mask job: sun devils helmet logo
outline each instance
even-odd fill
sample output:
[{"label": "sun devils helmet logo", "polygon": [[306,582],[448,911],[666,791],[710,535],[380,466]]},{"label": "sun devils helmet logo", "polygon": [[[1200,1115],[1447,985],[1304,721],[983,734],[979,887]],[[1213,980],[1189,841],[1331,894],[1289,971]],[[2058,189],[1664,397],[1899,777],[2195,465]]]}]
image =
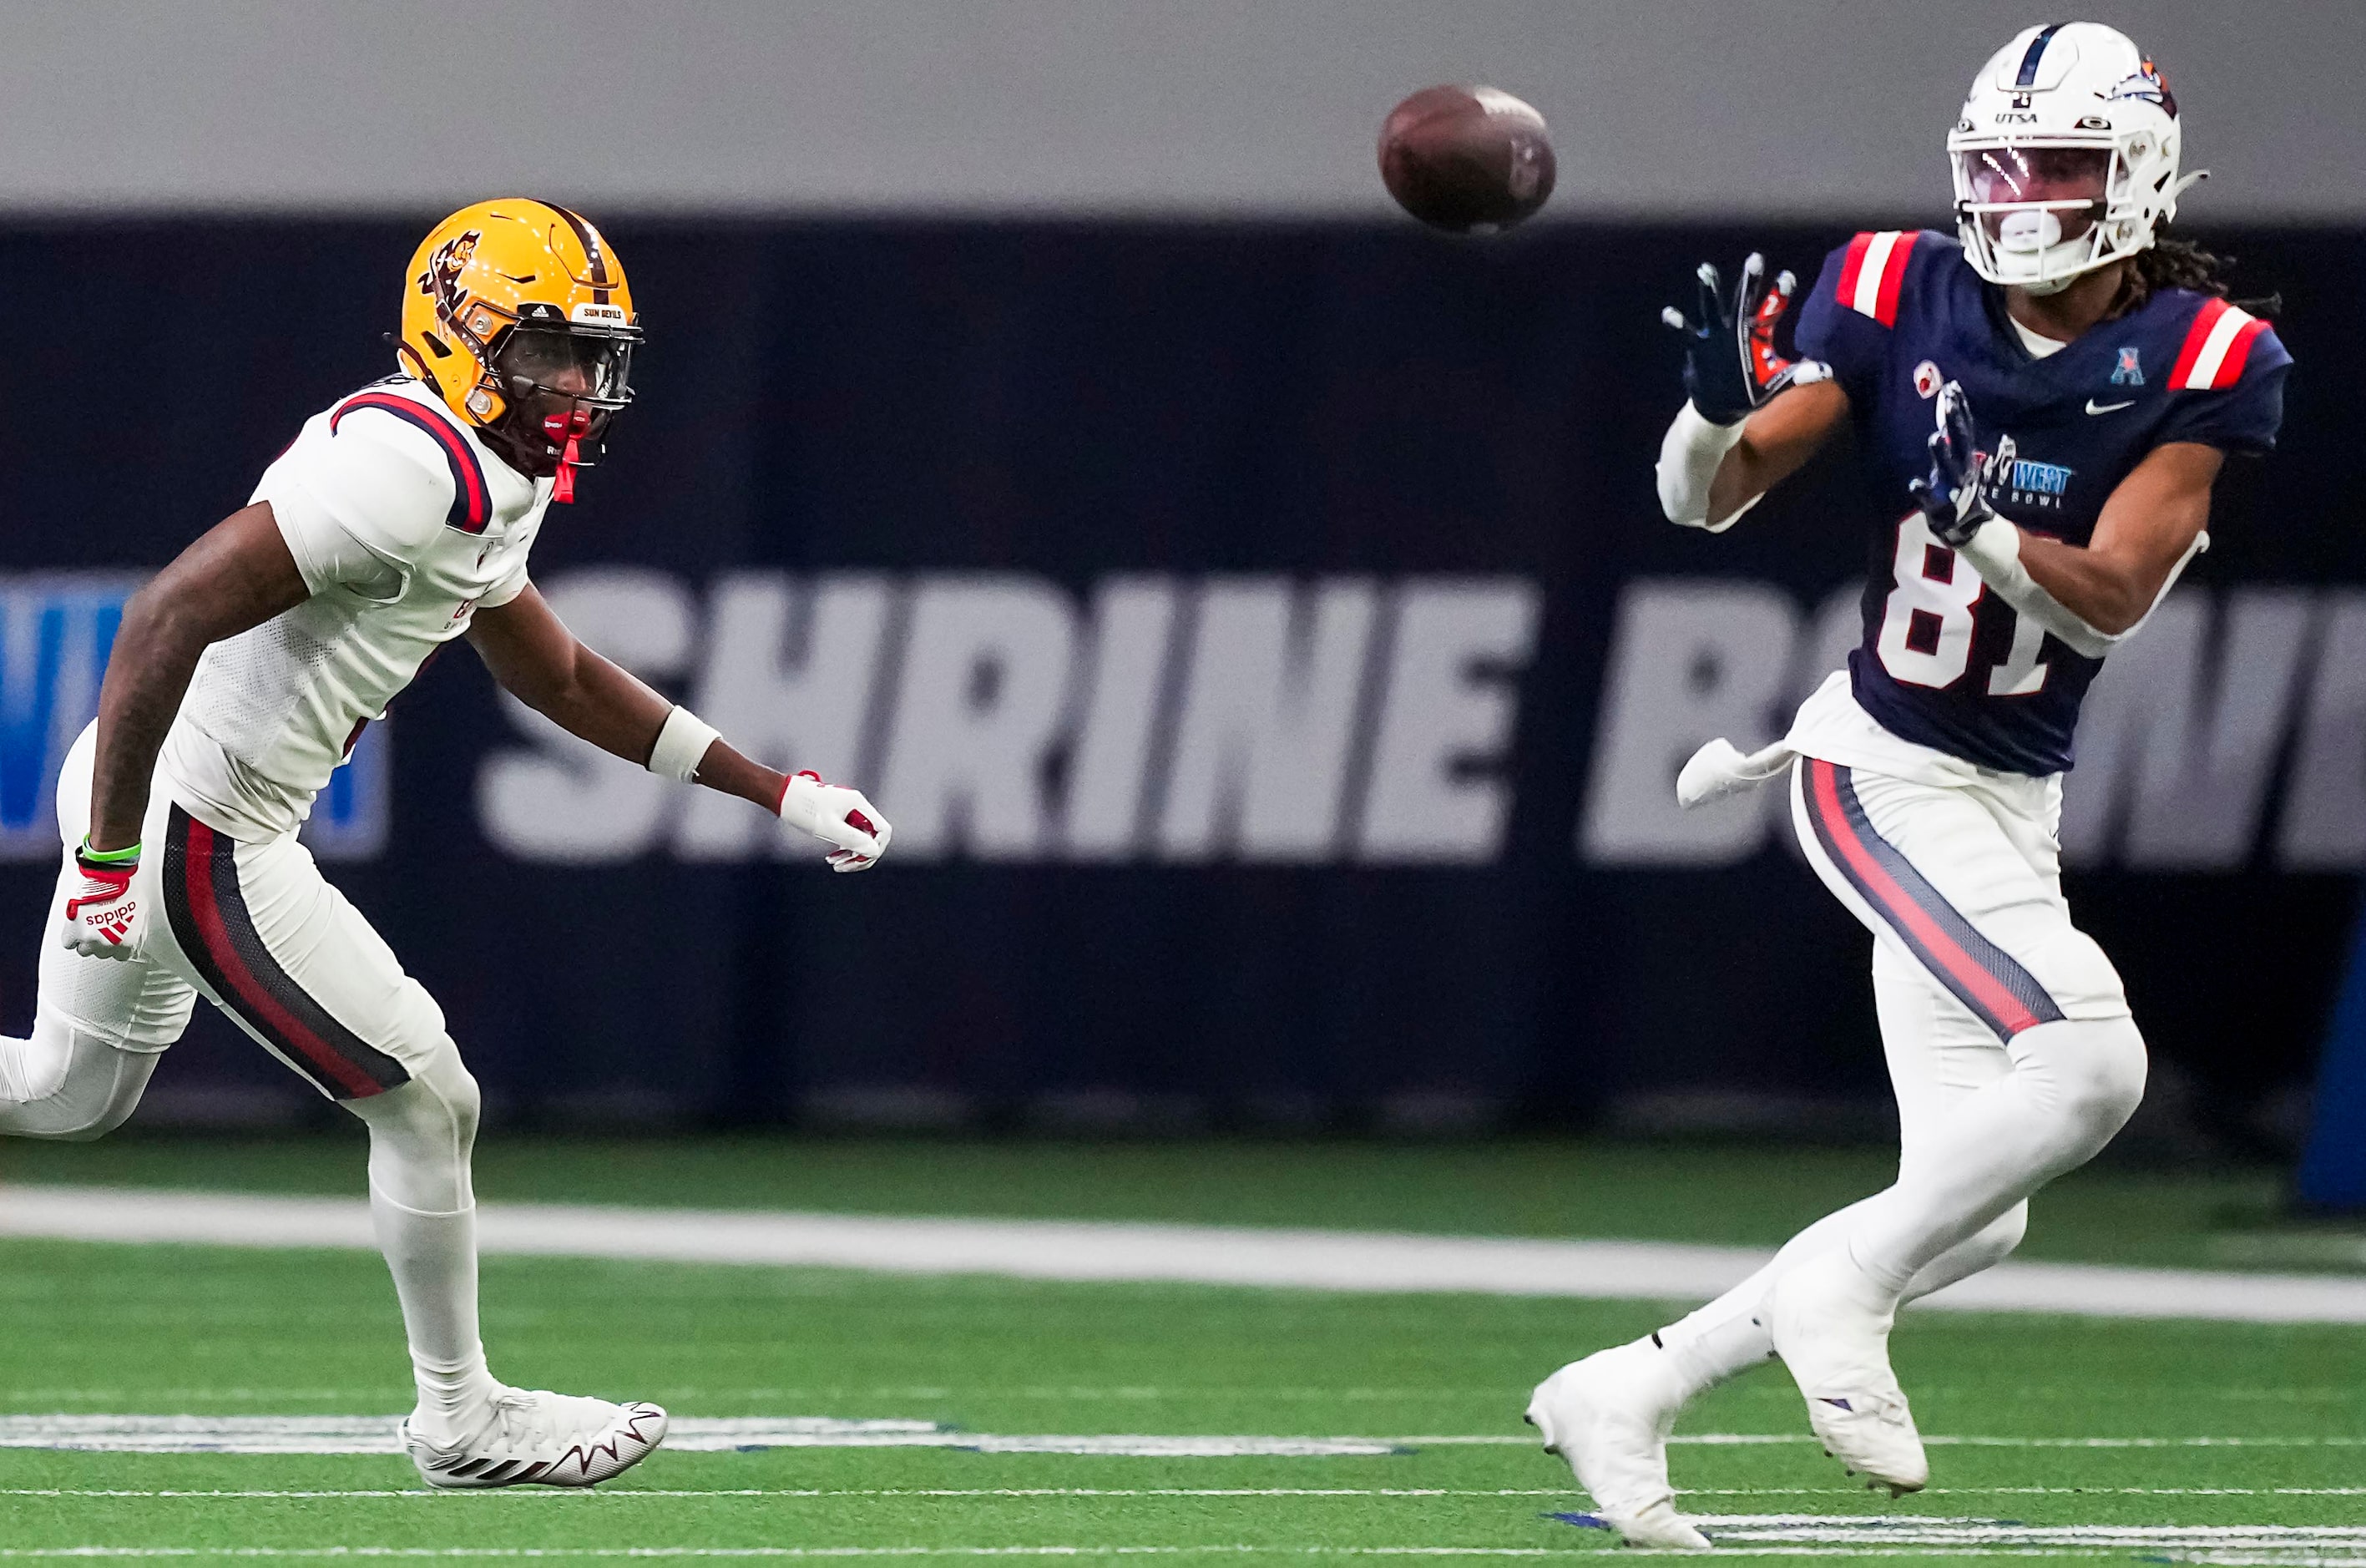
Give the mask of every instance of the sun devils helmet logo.
[{"label": "sun devils helmet logo", "polygon": [[459,310],[467,297],[460,281],[482,237],[481,231],[471,229],[446,241],[434,251],[418,280],[419,291],[433,299],[437,319],[447,326],[459,331]]}]

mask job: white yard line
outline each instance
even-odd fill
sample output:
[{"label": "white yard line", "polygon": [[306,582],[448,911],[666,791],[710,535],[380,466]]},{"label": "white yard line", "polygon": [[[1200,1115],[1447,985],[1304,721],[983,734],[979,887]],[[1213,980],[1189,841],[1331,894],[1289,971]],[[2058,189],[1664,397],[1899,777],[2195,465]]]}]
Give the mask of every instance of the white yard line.
[{"label": "white yard line", "polygon": [[1064,1545],[994,1546],[703,1547],[528,1548],[334,1546],[306,1548],[267,1547],[123,1547],[0,1548],[0,1558],[713,1558],[1084,1557],[1173,1555],[1324,1555],[1546,1557],[1569,1555],[1559,1549],[1442,1546],[1374,1547],[1274,1547],[1236,1544],[1188,1546],[1095,1546]]},{"label": "white yard line", "polygon": [[[1438,1545],[1356,1547],[1232,1545],[1119,1545],[761,1547],[436,1548],[356,1545],[312,1547],[116,1547],[0,1548],[0,1559],[108,1558],[229,1559],[265,1558],[559,1559],[781,1558],[851,1559],[894,1558],[1215,1556],[1571,1558],[1571,1549]],[[1890,1559],[1928,1557],[1932,1546],[1737,1543],[1718,1548],[1725,1558]],[[2127,1560],[2125,1547],[1955,1545],[1944,1548],[1948,1556],[2051,1560]],[[2290,1568],[2351,1568],[2366,1559],[2348,1552],[2340,1556],[2230,1553],[2214,1551],[2200,1555],[2150,1556],[2146,1561],[2220,1564],[2276,1564]],[[1628,1557],[1663,1554],[1628,1552]]]},{"label": "white yard line", "polygon": [[[996,1434],[966,1431],[920,1420],[792,1416],[710,1418],[677,1416],[665,1445],[674,1452],[731,1452],[774,1449],[932,1448],[996,1453],[1151,1458],[1380,1457],[1418,1449],[1461,1446],[1534,1447],[1535,1434],[1359,1436],[1084,1434],[1076,1435]],[[0,1449],[44,1449],[91,1452],[389,1455],[400,1453],[396,1416],[318,1416],[52,1414],[0,1416]],[[2366,1445],[2366,1438],[2345,1436],[2112,1438],[2046,1438],[1930,1434],[1925,1445],[2022,1449],[2348,1448]],[[1810,1434],[1679,1434],[1672,1443],[1710,1446],[1798,1445],[1816,1441]],[[1429,1495],[1442,1493],[1290,1489],[1282,1491],[1111,1492],[1107,1495]],[[1089,1492],[876,1493],[880,1495],[1093,1495]],[[1470,1495],[1562,1495],[1544,1491]],[[833,1492],[781,1495],[873,1495]]]},{"label": "white yard line", "polygon": [[[1853,1556],[1877,1552],[2057,1555],[2142,1552],[2151,1562],[2366,1564],[2366,1526],[2220,1525],[2031,1525],[2011,1520],[1895,1517],[1842,1517],[1799,1514],[1691,1516],[1722,1555],[1800,1554]],[[1561,1515],[1574,1522],[1599,1524],[1587,1515]]]},{"label": "white yard line", "polygon": [[[839,1489],[779,1488],[672,1489],[609,1486],[595,1492],[590,1488],[517,1487],[487,1494],[513,1499],[588,1497],[648,1499],[777,1498],[796,1500],[867,1499],[1034,1500],[1175,1498],[1234,1500],[1315,1498],[1431,1500],[1441,1498],[1570,1498],[1572,1487],[1487,1489],[1277,1488],[871,1488]],[[185,1500],[420,1499],[457,1496],[460,1493],[421,1488],[140,1490],[96,1488],[0,1488],[0,1496],[47,1498],[124,1498]],[[1748,1495],[1809,1495],[1800,1489],[1750,1490]],[[1831,1495],[1863,1497],[1865,1489],[1831,1488]]]},{"label": "white yard line", "polygon": [[[670,1451],[718,1452],[809,1448],[938,1448],[993,1453],[1161,1458],[1303,1457],[1374,1457],[1399,1452],[1402,1445],[1387,1438],[1193,1435],[1003,1435],[956,1430],[921,1420],[841,1420],[821,1417],[720,1418],[676,1417],[665,1443]],[[0,1415],[0,1447],[106,1452],[267,1454],[399,1454],[396,1416],[58,1415]]]},{"label": "white yard line", "polygon": [[[1572,1498],[1574,1488],[1334,1488],[1290,1487],[1234,1488],[648,1488],[627,1485],[599,1490],[523,1486],[477,1494],[424,1488],[200,1489],[0,1488],[0,1496],[36,1498],[147,1499],[194,1501],[344,1499],[442,1499],[482,1495],[513,1500],[627,1499],[952,1499],[959,1500],[1161,1498],[1199,1499],[1303,1499]],[[2366,1497],[2366,1487],[2276,1487],[2000,1486],[1928,1488],[1920,1497],[2074,1496],[2108,1495],[2155,1497]],[[1866,1497],[1864,1487],[1751,1487],[1677,1489],[1684,1497]]]},{"label": "white yard line", "polygon": [[[1570,1241],[1218,1226],[673,1210],[538,1204],[486,1204],[479,1211],[479,1242],[485,1253],[713,1264],[823,1267],[925,1274],[979,1274],[1080,1281],[1179,1282],[1358,1292],[1437,1292],[1604,1299],[1706,1300],[1744,1277],[1767,1258],[1760,1249],[1650,1242]],[[1944,1291],[1921,1304],[1941,1310],[2283,1323],[2366,1323],[2366,1279],[2010,1262]],[[235,1247],[374,1248],[367,1205],[360,1200],[124,1189],[20,1186],[0,1190],[0,1235],[116,1243],[185,1243]]]}]

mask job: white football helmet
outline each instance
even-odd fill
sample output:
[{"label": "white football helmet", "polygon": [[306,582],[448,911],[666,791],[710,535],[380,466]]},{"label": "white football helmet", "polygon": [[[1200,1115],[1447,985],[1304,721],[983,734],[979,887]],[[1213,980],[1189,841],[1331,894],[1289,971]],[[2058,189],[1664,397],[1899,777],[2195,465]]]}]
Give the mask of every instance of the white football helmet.
[{"label": "white football helmet", "polygon": [[1993,283],[2056,293],[2079,276],[2151,246],[2157,227],[2173,218],[2179,195],[2203,174],[2180,177],[2180,128],[2176,103],[2158,70],[2129,38],[2107,25],[2073,22],[2028,28],[1992,58],[1976,77],[1948,142],[1960,235],[1966,257],[1978,275]]}]

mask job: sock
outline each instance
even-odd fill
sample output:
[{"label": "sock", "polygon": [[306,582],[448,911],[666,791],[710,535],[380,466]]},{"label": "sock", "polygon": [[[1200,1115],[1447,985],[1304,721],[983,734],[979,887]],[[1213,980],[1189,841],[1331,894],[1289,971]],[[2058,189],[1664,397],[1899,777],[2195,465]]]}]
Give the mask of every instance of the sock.
[{"label": "sock", "polygon": [[[1722,1296],[1642,1340],[1665,1353],[1686,1402],[1721,1382],[1774,1359],[1774,1348],[1759,1307],[1777,1276],[1798,1262],[1841,1244],[1876,1199],[1866,1199],[1825,1217],[1797,1235],[1770,1263]],[[2014,1251],[2026,1229],[2026,1202],[2017,1205],[1919,1270],[1910,1280],[1900,1302],[1911,1302],[1995,1265]]]},{"label": "sock", "polygon": [[479,1113],[479,1092],[446,1037],[428,1058],[411,1064],[411,1081],[377,1095],[341,1102],[370,1126],[369,1185],[374,1228],[398,1291],[419,1398],[412,1430],[428,1442],[445,1447],[471,1434],[483,1419],[485,1400],[501,1387],[487,1369],[479,1328],[475,1208],[469,1160]]},{"label": "sock", "polygon": [[1688,1400],[1724,1381],[1772,1359],[1775,1352],[1760,1307],[1776,1278],[1803,1259],[1842,1244],[1867,1199],[1821,1218],[1791,1238],[1769,1263],[1719,1297],[1651,1337],[1670,1357]]},{"label": "sock", "polygon": [[375,1231],[395,1283],[406,1327],[418,1396],[412,1428],[425,1440],[442,1446],[467,1436],[487,1399],[501,1386],[490,1374],[479,1333],[477,1265],[473,1208],[448,1213],[422,1213],[395,1202],[372,1184],[371,1205]]}]

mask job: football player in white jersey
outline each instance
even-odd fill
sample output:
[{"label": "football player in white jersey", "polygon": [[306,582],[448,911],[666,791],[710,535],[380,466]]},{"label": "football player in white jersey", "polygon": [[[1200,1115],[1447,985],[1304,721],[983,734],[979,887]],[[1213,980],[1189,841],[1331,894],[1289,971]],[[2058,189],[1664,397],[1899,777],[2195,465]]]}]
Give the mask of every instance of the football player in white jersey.
[{"label": "football player in white jersey", "polygon": [[465,635],[505,689],[573,734],[659,773],[738,795],[819,839],[837,871],[866,869],[887,849],[889,825],[859,792],[758,765],[698,719],[574,638],[529,581],[528,555],[550,502],[571,500],[576,470],[597,457],[610,420],[630,400],[630,356],[641,335],[622,264],[594,227],[575,213],[534,200],[491,200],[456,212],[427,236],[404,280],[397,374],[317,413],[263,477],[250,503],[201,536],[128,602],[104,682],[98,718],[70,752],[57,796],[65,851],[30,1039],[0,1039],[0,1133],[58,1139],[95,1139],[123,1122],[200,994],[368,1128],[370,1206],[404,1316],[419,1399],[401,1433],[422,1476],[435,1486],[590,1485],[630,1467],[664,1438],[660,1408],[508,1388],[491,1376],[479,1337],[470,1157],[479,1099],[436,1005],[366,920],[321,874],[296,835],[314,799],[359,735],[440,646]]}]

